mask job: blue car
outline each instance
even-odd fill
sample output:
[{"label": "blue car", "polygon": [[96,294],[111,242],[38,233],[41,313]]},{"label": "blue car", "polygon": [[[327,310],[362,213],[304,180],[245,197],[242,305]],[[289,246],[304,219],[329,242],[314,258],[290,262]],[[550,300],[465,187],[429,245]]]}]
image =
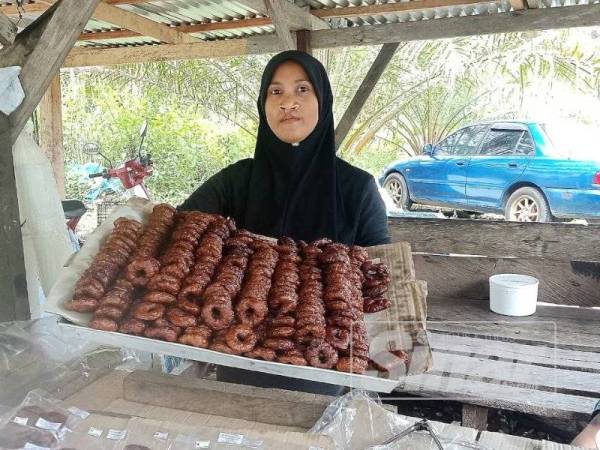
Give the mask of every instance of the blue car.
[{"label": "blue car", "polygon": [[595,219],[600,218],[600,160],[575,159],[552,142],[543,124],[532,122],[508,121],[475,124],[461,129],[434,145],[428,144],[423,147],[423,155],[396,162],[385,168],[379,182],[390,195],[396,206],[408,210],[413,203],[479,212],[502,213],[508,221],[546,222],[556,218],[580,218]]}]

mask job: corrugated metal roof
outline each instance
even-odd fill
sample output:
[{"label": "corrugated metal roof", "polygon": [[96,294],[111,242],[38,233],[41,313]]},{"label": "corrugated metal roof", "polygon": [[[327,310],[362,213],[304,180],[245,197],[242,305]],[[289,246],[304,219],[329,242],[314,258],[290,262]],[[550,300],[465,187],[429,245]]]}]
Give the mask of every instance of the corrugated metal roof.
[{"label": "corrugated metal roof", "polygon": [[[228,23],[251,18],[261,17],[258,12],[235,1],[217,0],[152,0],[144,3],[130,4],[122,4],[118,7],[163,24],[175,27],[179,26],[218,23]],[[326,18],[333,28],[374,25],[476,15],[486,15],[507,12],[512,9],[509,0],[498,0],[468,5],[439,7],[425,10],[406,11],[386,13],[368,16],[355,16],[347,15],[343,18]],[[85,26],[85,33],[94,33],[94,39],[85,40],[85,36],[75,45],[95,47],[114,47],[143,45],[160,43],[155,39],[122,31],[120,36],[104,39],[98,33],[121,30],[117,25],[92,19]],[[380,5],[398,3],[403,5],[415,3],[415,7],[421,6],[419,0],[411,0],[395,2],[386,0],[375,1],[347,0],[302,0],[295,3],[300,6],[308,6],[313,9],[328,10],[357,6]],[[191,34],[203,40],[214,40],[231,39],[273,33],[275,28],[271,25],[246,27],[198,32]],[[600,0],[535,0],[540,8],[583,5],[600,2]],[[0,5],[15,5],[14,1],[0,0]],[[27,13],[28,18],[36,16],[39,12]],[[25,5],[35,2],[24,0]]]}]

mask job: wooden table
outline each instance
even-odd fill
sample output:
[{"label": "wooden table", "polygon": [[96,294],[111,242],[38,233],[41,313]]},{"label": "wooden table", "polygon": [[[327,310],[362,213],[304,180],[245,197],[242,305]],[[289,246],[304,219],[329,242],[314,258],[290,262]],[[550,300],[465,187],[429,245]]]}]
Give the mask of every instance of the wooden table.
[{"label": "wooden table", "polygon": [[[183,376],[173,377],[150,372],[138,371],[128,373],[116,370],[102,377],[80,391],[64,399],[68,404],[99,413],[134,416],[157,420],[184,420],[189,423],[205,420],[206,414],[227,418],[229,424],[233,428],[247,424],[249,410],[238,406],[243,405],[260,412],[260,421],[254,415],[254,420],[267,425],[272,430],[289,433],[297,433],[299,439],[319,417],[332,399],[326,396],[237,385]],[[477,441],[490,449],[515,450],[569,450],[577,447],[544,441],[539,441],[491,432],[481,432],[472,428],[432,421],[433,430],[442,438],[448,440]],[[410,416],[397,415],[403,420],[411,424],[421,420]],[[397,449],[405,448],[400,440]],[[387,406],[388,412],[393,413],[393,407]],[[235,393],[235,402],[230,398]],[[176,399],[188,399],[183,402]]]},{"label": "wooden table", "polygon": [[[400,390],[425,396],[464,401],[463,422],[485,430],[488,407],[503,408],[550,418],[587,421],[596,402],[600,397],[600,253],[600,226],[557,223],[519,223],[499,221],[466,220],[390,219],[390,228],[393,241],[408,241],[412,246],[416,277],[428,283],[428,335],[433,351],[433,368],[428,374],[406,378]],[[498,315],[489,310],[488,277],[498,273],[520,273],[533,276],[539,280],[539,303],[535,315],[520,318]]]},{"label": "wooden table", "polygon": [[[535,316],[520,318],[500,316],[490,311],[486,301],[467,301],[430,299],[428,303],[428,337],[433,350],[433,369],[426,374],[407,377],[397,390],[426,396],[460,400],[466,404],[507,409],[546,417],[586,421],[600,395],[600,311],[581,310],[554,306],[539,306]],[[463,416],[469,426],[485,429],[487,409],[466,406]]]}]

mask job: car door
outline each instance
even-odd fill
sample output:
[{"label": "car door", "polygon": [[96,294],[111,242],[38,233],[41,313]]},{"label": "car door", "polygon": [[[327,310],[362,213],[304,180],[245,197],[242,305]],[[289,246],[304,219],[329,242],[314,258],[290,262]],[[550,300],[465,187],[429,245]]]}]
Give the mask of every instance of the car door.
[{"label": "car door", "polygon": [[484,137],[486,136],[489,127],[485,124],[466,127],[454,146],[452,154],[446,158],[445,177],[443,181],[447,185],[446,194],[446,203],[458,206],[467,206],[467,201],[466,190],[467,172],[472,156],[477,153]]},{"label": "car door", "polygon": [[449,136],[434,147],[433,154],[421,160],[419,167],[414,169],[418,173],[411,175],[412,179],[419,180],[419,190],[414,197],[419,200],[434,205],[440,205],[459,206],[466,205],[466,194],[465,190],[466,178],[466,172],[470,158],[478,149],[480,143],[487,130],[487,125],[475,125],[464,128]]},{"label": "car door", "polygon": [[527,125],[516,123],[498,123],[493,125],[485,137],[478,153],[471,158],[467,173],[466,192],[469,205],[489,209],[502,209],[505,191],[520,178],[535,152],[535,146]]},{"label": "car door", "polygon": [[423,155],[417,164],[405,171],[406,178],[409,185],[409,189],[412,199],[427,202],[437,202],[440,198],[444,197],[444,192],[446,188],[445,184],[441,183],[441,178],[440,173],[444,172],[445,158],[453,153],[455,144],[463,132],[463,128],[447,137],[434,146],[433,154],[429,155]]}]

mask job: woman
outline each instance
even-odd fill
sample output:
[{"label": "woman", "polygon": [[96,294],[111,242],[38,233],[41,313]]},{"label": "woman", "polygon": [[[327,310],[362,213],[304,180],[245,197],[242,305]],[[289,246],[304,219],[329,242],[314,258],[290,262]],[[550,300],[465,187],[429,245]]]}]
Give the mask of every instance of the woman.
[{"label": "woman", "polygon": [[[222,170],[197,189],[178,209],[183,210],[198,210],[232,217],[240,228],[271,237],[289,236],[297,240],[310,241],[325,237],[349,245],[368,246],[387,243],[389,239],[385,207],[372,176],[338,158],[335,153],[332,91],[325,69],[320,62],[308,54],[297,51],[285,51],[273,57],[267,65],[262,77],[258,102],[259,126],[254,158],[242,160]],[[296,379],[291,386],[289,379],[265,381],[266,375],[260,373],[260,380],[253,380],[255,373],[247,372],[241,379],[249,383],[331,393],[312,383],[305,387]],[[219,379],[229,378],[229,372],[240,373],[237,369],[220,368]]]}]

